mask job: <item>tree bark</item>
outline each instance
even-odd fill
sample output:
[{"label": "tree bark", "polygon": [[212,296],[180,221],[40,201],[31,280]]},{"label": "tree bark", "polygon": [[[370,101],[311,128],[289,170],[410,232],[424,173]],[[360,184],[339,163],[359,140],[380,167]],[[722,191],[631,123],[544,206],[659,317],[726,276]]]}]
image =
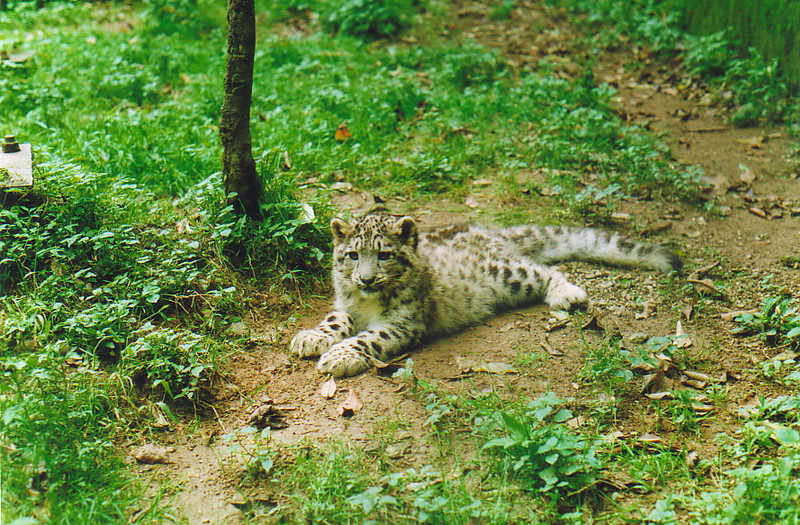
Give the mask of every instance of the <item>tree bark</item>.
[{"label": "tree bark", "polygon": [[223,151],[222,158],[224,184],[228,201],[237,212],[246,214],[250,217],[256,219],[260,217],[259,208],[260,185],[251,148],[250,117],[256,33],[254,0],[228,0],[227,63],[224,84],[224,97],[221,113],[219,129]]}]

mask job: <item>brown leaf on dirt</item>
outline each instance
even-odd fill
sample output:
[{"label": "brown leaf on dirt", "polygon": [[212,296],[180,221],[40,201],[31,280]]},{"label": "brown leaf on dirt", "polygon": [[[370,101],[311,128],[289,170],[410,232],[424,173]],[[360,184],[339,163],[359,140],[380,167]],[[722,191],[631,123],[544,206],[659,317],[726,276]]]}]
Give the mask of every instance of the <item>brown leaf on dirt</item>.
[{"label": "brown leaf on dirt", "polygon": [[281,410],[277,409],[270,399],[266,399],[251,412],[246,423],[249,425],[261,429],[268,427],[272,429],[281,429],[289,426],[284,419],[285,415]]},{"label": "brown leaf on dirt", "polygon": [[354,415],[362,409],[364,405],[354,389],[350,389],[347,398],[342,405],[338,407],[338,413],[343,417],[350,417]]},{"label": "brown leaf on dirt", "polygon": [[562,328],[563,328],[569,324],[570,320],[569,318],[557,321],[556,321],[546,326],[545,329],[546,332],[553,332]]},{"label": "brown leaf on dirt", "polygon": [[718,174],[713,177],[703,177],[702,182],[706,185],[701,190],[701,197],[708,200],[726,194],[731,187],[731,184],[725,176],[721,174]]},{"label": "brown leaf on dirt", "polygon": [[592,316],[590,319],[581,326],[581,330],[585,330],[604,331],[604,327],[600,323],[596,316]]},{"label": "brown leaf on dirt", "polygon": [[334,138],[338,141],[343,142],[352,137],[351,133],[348,128],[346,122],[339,125],[334,134]]},{"label": "brown leaf on dirt", "polygon": [[550,344],[549,340],[545,337],[540,341],[540,345],[547,351],[549,355],[554,356],[564,356],[564,353],[560,350],[555,348]]},{"label": "brown leaf on dirt", "polygon": [[670,399],[674,398],[672,391],[663,391],[659,392],[649,393],[645,394],[645,396],[651,399],[655,400]]},{"label": "brown leaf on dirt", "polygon": [[681,383],[686,386],[700,390],[705,389],[708,384],[707,382],[694,379],[688,378],[681,376]]},{"label": "brown leaf on dirt", "polygon": [[163,430],[168,429],[171,425],[166,413],[163,407],[158,403],[154,403],[150,406],[151,410],[151,414],[153,418],[153,422],[151,425],[154,429]]},{"label": "brown leaf on dirt", "polygon": [[661,221],[658,221],[643,229],[640,233],[643,237],[648,237],[656,233],[664,231],[672,228],[672,223],[665,220]]},{"label": "brown leaf on dirt", "polygon": [[650,300],[642,302],[642,312],[636,313],[634,317],[639,320],[646,319],[652,316],[656,312],[657,306],[655,302]]},{"label": "brown leaf on dirt", "polygon": [[595,481],[594,485],[615,492],[629,491],[638,494],[645,494],[651,492],[650,490],[628,473],[619,471],[605,471],[603,476]]},{"label": "brown leaf on dirt", "polygon": [[770,220],[770,216],[762,209],[758,207],[749,207],[748,210],[751,214],[758,216],[766,220]]},{"label": "brown leaf on dirt", "polygon": [[662,438],[656,434],[650,433],[646,433],[637,437],[636,440],[637,442],[649,444],[659,444],[664,442]]},{"label": "brown leaf on dirt", "polygon": [[407,353],[396,357],[389,362],[385,362],[375,357],[368,354],[364,354],[375,368],[379,377],[391,377],[398,371],[404,367],[404,362],[408,357]]},{"label": "brown leaf on dirt", "polygon": [[148,443],[140,447],[135,451],[133,452],[133,456],[139,463],[150,464],[165,464],[169,463],[168,456],[168,452],[166,448],[152,443]]},{"label": "brown leaf on dirt", "polygon": [[34,51],[27,51],[12,53],[8,53],[5,51],[0,51],[0,60],[6,60],[12,62],[16,64],[23,64],[35,56],[36,52]]},{"label": "brown leaf on dirt", "polygon": [[729,371],[725,371],[722,377],[719,382],[724,383],[732,382],[741,380],[741,376],[738,374]]},{"label": "brown leaf on dirt", "polygon": [[526,330],[530,329],[530,324],[523,321],[518,320],[507,324],[500,328],[497,332],[503,333],[507,332],[513,329],[522,329]]},{"label": "brown leaf on dirt", "polygon": [[715,284],[709,279],[695,280],[697,279],[687,279],[687,282],[693,284],[694,291],[701,295],[708,295],[706,294],[717,295],[727,299],[725,294],[717,288]]},{"label": "brown leaf on dirt", "polygon": [[705,382],[707,383],[716,382],[710,375],[703,373],[690,370],[685,370],[687,371],[682,372],[688,377],[695,380]]},{"label": "brown leaf on dirt", "polygon": [[715,410],[714,406],[700,402],[692,402],[691,405],[694,411],[698,415],[705,415]]},{"label": "brown leaf on dirt", "polygon": [[689,304],[684,306],[681,310],[681,314],[684,319],[688,321],[691,320],[692,315],[693,315],[694,306],[693,304]]},{"label": "brown leaf on dirt", "polygon": [[581,415],[570,419],[565,422],[566,426],[572,429],[577,429],[585,424],[588,420],[585,416]]},{"label": "brown leaf on dirt", "polygon": [[737,415],[744,418],[749,418],[755,416],[759,412],[758,408],[761,404],[760,396],[753,394],[744,399],[740,404],[739,407],[736,411]]},{"label": "brown leaf on dirt", "polygon": [[745,185],[749,186],[755,181],[757,177],[755,173],[749,168],[747,166],[741,165],[740,168],[742,171],[739,177],[740,182]]},{"label": "brown leaf on dirt", "polygon": [[631,367],[632,370],[639,372],[651,372],[657,368],[656,366],[649,362],[642,361]]},{"label": "brown leaf on dirt", "polygon": [[687,467],[692,468],[696,467],[699,462],[699,456],[696,450],[689,450],[685,457],[685,463]]},{"label": "brown leaf on dirt", "polygon": [[763,149],[766,138],[759,136],[755,136],[748,139],[737,139],[736,141],[740,143],[745,144],[750,149]]},{"label": "brown leaf on dirt", "polygon": [[694,270],[689,276],[688,279],[697,280],[701,279],[707,275],[710,271],[720,265],[720,261],[715,261],[715,262]]},{"label": "brown leaf on dirt", "polygon": [[327,381],[324,382],[320,389],[320,395],[324,398],[329,399],[333,397],[337,391],[338,387],[337,386],[334,378],[330,377]]},{"label": "brown leaf on dirt", "polygon": [[461,375],[468,374],[471,372],[482,372],[496,374],[518,373],[518,371],[512,366],[502,362],[481,362],[468,358],[460,357],[456,357],[455,360]]},{"label": "brown leaf on dirt", "polygon": [[725,321],[731,322],[741,315],[746,314],[754,314],[760,311],[757,309],[750,309],[748,310],[738,310],[719,314],[719,318]]},{"label": "brown leaf on dirt", "polygon": [[681,320],[678,320],[676,326],[675,339],[675,343],[678,348],[687,348],[693,345],[693,341],[684,331]]},{"label": "brown leaf on dirt", "polygon": [[661,399],[670,395],[670,392],[678,386],[678,382],[668,377],[663,369],[659,369],[655,373],[644,376],[641,391],[640,392],[653,399]]},{"label": "brown leaf on dirt", "polygon": [[472,370],[478,372],[483,372],[495,374],[499,374],[518,373],[518,371],[512,366],[506,363],[500,362],[492,362],[479,365]]}]

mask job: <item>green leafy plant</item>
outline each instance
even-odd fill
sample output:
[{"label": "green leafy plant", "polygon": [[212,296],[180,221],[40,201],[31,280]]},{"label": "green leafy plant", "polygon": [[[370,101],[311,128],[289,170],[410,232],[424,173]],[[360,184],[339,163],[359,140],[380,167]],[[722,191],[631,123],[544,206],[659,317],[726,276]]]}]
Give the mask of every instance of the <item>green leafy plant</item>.
[{"label": "green leafy plant", "polygon": [[501,468],[533,490],[543,492],[566,492],[579,491],[591,485],[601,464],[596,443],[567,429],[563,424],[573,416],[569,410],[557,407],[564,402],[551,393],[532,401],[518,418],[506,412],[497,412],[496,427],[508,435],[487,441],[482,448],[498,455],[501,460]]},{"label": "green leafy plant", "polygon": [[753,334],[762,337],[769,345],[785,345],[790,348],[800,348],[800,312],[791,298],[778,296],[768,298],[764,301],[760,312],[740,314],[735,321],[740,324],[733,332],[742,334]]},{"label": "green leafy plant", "polygon": [[325,25],[335,32],[353,36],[369,38],[382,38],[395,37],[404,29],[411,25],[415,13],[412,0],[346,0],[332,5],[329,11],[323,15]]},{"label": "green leafy plant", "polygon": [[797,472],[800,467],[800,458],[795,454],[783,458],[767,461],[753,468],[741,467],[730,471],[722,489],[704,493],[697,498],[689,501],[692,522],[707,524],[729,524],[753,521],[767,523],[797,523],[800,519],[800,485],[797,481]]}]

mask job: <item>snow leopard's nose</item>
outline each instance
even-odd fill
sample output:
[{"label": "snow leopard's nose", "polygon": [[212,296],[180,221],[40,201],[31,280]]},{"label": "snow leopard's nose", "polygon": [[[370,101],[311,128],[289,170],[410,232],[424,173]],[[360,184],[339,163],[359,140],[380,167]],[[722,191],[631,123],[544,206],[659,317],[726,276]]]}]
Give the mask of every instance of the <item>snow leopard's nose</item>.
[{"label": "snow leopard's nose", "polygon": [[360,279],[360,283],[364,285],[365,286],[370,286],[375,283],[376,279],[374,276],[362,276]]}]

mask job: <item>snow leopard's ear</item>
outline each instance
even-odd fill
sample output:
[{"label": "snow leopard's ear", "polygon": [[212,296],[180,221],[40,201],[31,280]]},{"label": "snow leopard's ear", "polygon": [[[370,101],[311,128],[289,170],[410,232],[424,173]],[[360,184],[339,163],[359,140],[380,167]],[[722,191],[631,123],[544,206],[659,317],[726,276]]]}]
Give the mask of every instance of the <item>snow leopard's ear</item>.
[{"label": "snow leopard's ear", "polygon": [[331,229],[333,237],[334,243],[336,246],[342,242],[347,238],[352,235],[353,231],[352,227],[347,223],[337,218],[333,218],[331,221]]},{"label": "snow leopard's ear", "polygon": [[394,232],[402,243],[416,248],[418,240],[417,226],[415,221],[412,217],[404,216],[397,220],[394,226]]}]

